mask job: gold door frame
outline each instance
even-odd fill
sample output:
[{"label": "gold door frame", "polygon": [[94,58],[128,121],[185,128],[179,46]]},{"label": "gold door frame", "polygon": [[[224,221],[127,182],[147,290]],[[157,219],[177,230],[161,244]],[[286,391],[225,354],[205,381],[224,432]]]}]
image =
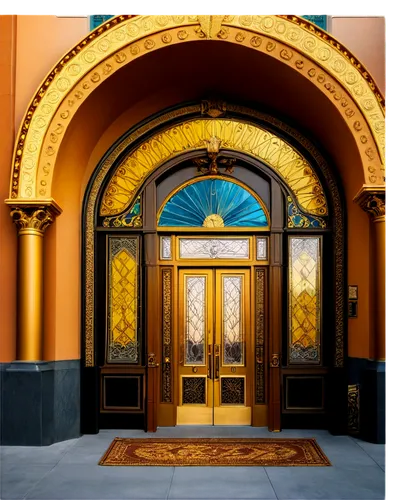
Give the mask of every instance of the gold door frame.
[{"label": "gold door frame", "polygon": [[[178,406],[181,400],[181,392],[179,380],[179,365],[182,355],[179,349],[179,324],[183,321],[179,311],[179,296],[183,292],[179,277],[179,270],[183,269],[186,275],[201,274],[208,275],[224,271],[234,275],[244,271],[248,276],[247,302],[250,306],[248,317],[249,336],[250,340],[248,345],[250,366],[246,375],[246,398],[249,403],[247,411],[249,417],[243,416],[242,425],[247,417],[251,426],[267,426],[267,400],[266,395],[267,379],[267,352],[266,348],[268,344],[266,315],[267,303],[267,281],[269,249],[269,236],[257,234],[239,236],[229,236],[226,232],[222,235],[190,234],[183,236],[158,234],[159,248],[160,288],[159,292],[162,300],[161,370],[160,403],[158,407],[158,426],[172,426],[180,423]],[[222,239],[249,238],[249,259],[206,259],[192,260],[179,258],[179,241],[183,238],[198,238]],[[266,250],[264,255],[267,259],[257,260],[257,245],[259,237],[265,237]],[[169,243],[170,252],[168,257],[163,256],[162,238],[170,238]],[[184,376],[208,376],[199,369],[194,373],[188,373]],[[201,411],[201,418],[210,420],[209,410]],[[207,356],[209,342],[207,342],[205,355]],[[209,286],[208,295],[214,292]],[[207,388],[211,382],[207,382]],[[238,422],[232,425],[242,424]]]}]

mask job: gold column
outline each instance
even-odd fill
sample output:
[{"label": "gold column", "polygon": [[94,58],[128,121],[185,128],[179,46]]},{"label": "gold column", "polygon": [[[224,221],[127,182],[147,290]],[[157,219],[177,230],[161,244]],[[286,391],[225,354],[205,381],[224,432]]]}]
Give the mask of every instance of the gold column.
[{"label": "gold column", "polygon": [[46,229],[60,212],[59,208],[52,204],[52,206],[12,206],[10,214],[18,229],[18,286],[17,319],[17,360],[26,361],[38,361],[42,359],[43,345],[43,247],[44,233]]},{"label": "gold column", "polygon": [[375,360],[380,361],[385,361],[385,187],[379,188],[368,186],[364,186],[356,196],[354,200],[358,203],[363,210],[370,214],[372,222],[372,229],[371,234],[372,238],[373,258],[374,259],[372,268],[374,271],[374,290],[375,298],[374,302],[375,350]]}]

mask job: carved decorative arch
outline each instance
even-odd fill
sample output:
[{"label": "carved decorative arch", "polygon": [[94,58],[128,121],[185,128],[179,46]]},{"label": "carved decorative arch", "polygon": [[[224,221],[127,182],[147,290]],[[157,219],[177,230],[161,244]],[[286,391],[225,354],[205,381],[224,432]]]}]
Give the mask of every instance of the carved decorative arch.
[{"label": "carved decorative arch", "polygon": [[245,46],[275,58],[302,74],[332,101],[343,117],[355,139],[364,168],[365,184],[384,185],[384,147],[385,143],[384,100],[373,79],[362,64],[334,38],[311,23],[296,16],[129,16],[115,16],[91,33],[60,60],[47,76],[31,101],[21,125],[15,147],[12,168],[9,203],[15,205],[19,202],[34,204],[52,203],[52,181],[58,153],[65,133],[75,114],[87,97],[110,76],[124,66],[142,55],[169,45],[209,39]]},{"label": "carved decorative arch", "polygon": [[[344,362],[344,289],[344,269],[345,265],[344,242],[344,221],[343,204],[337,183],[326,161],[318,150],[309,140],[294,129],[273,116],[241,106],[231,104],[211,103],[210,108],[207,102],[203,102],[165,112],[131,131],[118,142],[100,163],[93,175],[85,198],[83,247],[85,255],[84,290],[85,353],[84,358],[85,366],[94,366],[94,335],[95,259],[95,236],[97,217],[103,206],[102,201],[107,195],[107,189],[113,182],[107,181],[108,175],[113,172],[112,180],[117,173],[122,164],[145,144],[157,139],[161,131],[167,131],[198,121],[207,121],[210,116],[227,113],[223,120],[214,117],[213,121],[228,121],[235,124],[246,123],[257,131],[272,133],[276,137],[280,137],[281,145],[289,147],[292,143],[297,144],[298,151],[291,145],[291,151],[296,153],[307,165],[318,185],[324,188],[323,197],[327,211],[329,206],[334,232],[335,299],[335,366],[342,367]],[[246,145],[246,141],[238,141],[233,149],[268,165],[266,159],[251,153]],[[133,195],[129,195],[129,203],[125,200],[124,208],[134,201],[134,197],[147,182],[147,174],[135,180]],[[162,161],[153,161],[153,168],[149,169],[149,173],[161,168],[172,159],[166,155]],[[278,175],[293,193],[287,181],[278,171]],[[214,130],[209,128],[207,139]],[[177,163],[182,155],[175,155]],[[124,209],[119,207],[118,212]]]},{"label": "carved decorative arch", "polygon": [[265,162],[282,178],[292,191],[300,207],[307,213],[324,216],[328,214],[327,202],[322,185],[309,162],[289,143],[266,128],[237,119],[227,118],[206,118],[189,120],[169,127],[140,144],[124,159],[114,173],[108,184],[102,199],[100,211],[100,216],[108,216],[120,214],[129,207],[146,177],[161,164],[173,157],[188,151],[204,149],[213,137],[219,138],[221,149],[242,151]]}]

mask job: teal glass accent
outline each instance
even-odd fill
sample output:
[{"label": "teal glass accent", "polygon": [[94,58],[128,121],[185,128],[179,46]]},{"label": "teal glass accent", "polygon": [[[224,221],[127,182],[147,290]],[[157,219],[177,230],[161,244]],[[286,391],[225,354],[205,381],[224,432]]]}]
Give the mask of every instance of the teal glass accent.
[{"label": "teal glass accent", "polygon": [[115,15],[91,15],[89,16],[90,26],[90,31],[94,30],[95,29],[103,23],[114,16]]},{"label": "teal glass accent", "polygon": [[291,228],[295,227],[298,228],[326,228],[327,225],[325,221],[321,218],[302,213],[295,204],[289,195],[287,204],[288,210],[288,227]]},{"label": "teal glass accent", "polygon": [[104,218],[103,223],[103,227],[119,227],[123,226],[128,227],[142,227],[141,206],[141,198],[139,195],[138,197],[129,211],[117,216]]},{"label": "teal glass accent", "polygon": [[166,204],[160,216],[158,226],[178,227],[182,226],[191,227],[202,227],[206,218],[211,215],[216,215],[222,218],[223,226],[238,227],[268,227],[268,222],[265,212],[255,197],[248,191],[241,186],[231,181],[218,179],[206,179],[186,186],[171,197]]},{"label": "teal glass accent", "polygon": [[123,216],[123,224],[128,226],[131,225],[132,219],[137,216],[141,214],[141,208],[140,195],[136,200],[132,208],[127,214]]},{"label": "teal glass accent", "polygon": [[325,31],[327,30],[327,15],[302,15],[301,17],[315,24]]}]

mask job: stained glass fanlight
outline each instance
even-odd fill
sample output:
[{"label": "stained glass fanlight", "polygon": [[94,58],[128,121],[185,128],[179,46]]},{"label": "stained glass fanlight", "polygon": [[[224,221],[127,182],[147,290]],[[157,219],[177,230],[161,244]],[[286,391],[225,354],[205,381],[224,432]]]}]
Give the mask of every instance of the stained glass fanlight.
[{"label": "stained glass fanlight", "polygon": [[261,205],[260,201],[251,193],[238,183],[226,179],[205,178],[187,185],[171,196],[162,209],[158,222],[158,226],[165,227],[182,227],[180,226],[213,228],[224,227],[268,227],[268,221],[265,209]]}]

